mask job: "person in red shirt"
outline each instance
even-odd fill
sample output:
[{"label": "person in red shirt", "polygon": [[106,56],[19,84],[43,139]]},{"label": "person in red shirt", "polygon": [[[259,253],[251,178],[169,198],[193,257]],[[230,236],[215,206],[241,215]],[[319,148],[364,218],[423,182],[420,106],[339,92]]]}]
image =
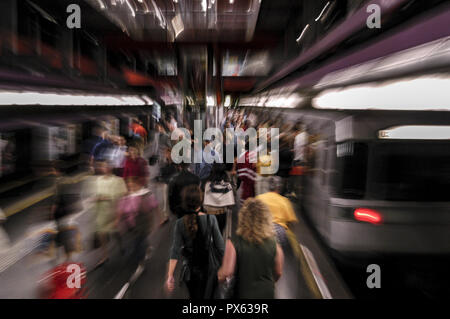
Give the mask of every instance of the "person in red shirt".
[{"label": "person in red shirt", "polygon": [[141,125],[141,122],[135,119],[132,124],[131,126],[134,136],[139,137],[141,138],[143,143],[145,144],[147,140],[147,132],[145,128]]},{"label": "person in red shirt", "polygon": [[149,174],[148,169],[148,164],[146,160],[140,156],[138,148],[134,146],[129,146],[129,156],[126,158],[122,177],[125,179],[129,177],[138,177],[143,186],[148,184],[148,178]]},{"label": "person in red shirt", "polygon": [[[256,171],[256,165],[257,153],[255,149],[246,151],[238,157],[237,166],[236,164],[238,178],[241,182],[242,191],[241,194],[240,199],[241,205],[248,198],[255,196],[255,181],[257,176]],[[246,150],[251,145],[247,142],[246,145]]]}]

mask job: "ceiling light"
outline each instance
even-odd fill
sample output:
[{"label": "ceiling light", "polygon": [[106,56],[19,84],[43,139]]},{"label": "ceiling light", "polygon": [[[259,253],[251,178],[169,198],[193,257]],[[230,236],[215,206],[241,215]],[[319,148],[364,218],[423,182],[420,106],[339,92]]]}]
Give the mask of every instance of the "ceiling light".
[{"label": "ceiling light", "polygon": [[117,95],[98,95],[74,93],[44,93],[32,91],[0,91],[0,105],[81,105],[85,106],[102,105],[108,105],[113,106],[122,105],[149,105],[153,104],[152,100],[147,96]]},{"label": "ceiling light", "polygon": [[208,96],[207,99],[207,106],[215,106],[214,97],[212,96]]},{"label": "ceiling light", "polygon": [[416,79],[402,80],[385,84],[374,84],[353,86],[343,89],[334,89],[326,90],[319,94],[313,101],[313,107],[320,109],[340,109],[359,110],[370,109],[393,110],[450,110],[450,78],[444,77],[421,77]]},{"label": "ceiling light", "polygon": [[229,107],[231,104],[231,99],[230,95],[227,95],[225,98],[224,106],[227,107]]},{"label": "ceiling light", "polygon": [[304,28],[302,32],[298,38],[297,37],[296,42],[300,42],[300,41],[303,37],[306,31],[309,29],[310,25],[308,23]]},{"label": "ceiling light", "polygon": [[327,3],[323,9],[320,14],[315,20],[316,22],[319,21],[320,17],[321,18],[325,11],[328,7],[330,4],[330,2],[327,2]]}]

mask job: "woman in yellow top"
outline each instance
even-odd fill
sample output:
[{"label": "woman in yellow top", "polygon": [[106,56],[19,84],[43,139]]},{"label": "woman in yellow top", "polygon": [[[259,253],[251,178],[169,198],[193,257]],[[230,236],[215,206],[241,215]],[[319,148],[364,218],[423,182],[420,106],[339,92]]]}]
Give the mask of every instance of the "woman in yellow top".
[{"label": "woman in yellow top", "polygon": [[284,247],[288,244],[286,233],[286,230],[288,230],[289,224],[292,223],[298,222],[295,212],[289,199],[279,194],[281,190],[282,186],[282,181],[280,177],[276,176],[271,176],[268,178],[269,188],[269,192],[256,196],[256,198],[263,202],[269,209],[272,215],[277,238],[281,246]]}]

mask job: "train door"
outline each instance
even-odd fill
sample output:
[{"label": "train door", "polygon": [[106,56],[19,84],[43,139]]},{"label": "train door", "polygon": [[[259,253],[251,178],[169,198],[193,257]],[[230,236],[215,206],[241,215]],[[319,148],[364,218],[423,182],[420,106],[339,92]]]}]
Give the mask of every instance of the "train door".
[{"label": "train door", "polygon": [[328,213],[329,191],[328,182],[328,171],[330,167],[330,155],[329,153],[332,148],[332,144],[328,141],[331,137],[327,135],[330,124],[326,122],[325,127],[316,128],[316,134],[309,132],[308,158],[308,164],[309,168],[304,185],[303,207],[310,220],[315,226],[320,235],[325,238],[328,230],[328,221],[327,217]]}]

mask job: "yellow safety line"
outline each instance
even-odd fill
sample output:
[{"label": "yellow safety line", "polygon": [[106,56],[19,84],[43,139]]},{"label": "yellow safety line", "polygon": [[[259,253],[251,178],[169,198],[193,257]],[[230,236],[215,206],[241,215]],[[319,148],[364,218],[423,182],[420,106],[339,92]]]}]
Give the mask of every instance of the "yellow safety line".
[{"label": "yellow safety line", "polygon": [[[3,210],[6,217],[9,217],[46,199],[54,195],[55,194],[53,188],[50,188],[46,190],[48,191],[44,191],[31,196],[28,198],[15,204],[13,204]],[[90,174],[86,172],[73,177],[66,177],[66,181],[73,183],[78,183],[86,179]]]},{"label": "yellow safety line", "polygon": [[45,199],[50,197],[55,193],[52,191],[48,191],[43,194],[42,193],[42,192],[38,194],[16,204],[14,204],[4,209],[4,212],[7,217],[11,216]]},{"label": "yellow safety line", "polygon": [[292,248],[295,255],[300,262],[300,266],[301,272],[305,280],[308,287],[312,293],[315,299],[323,299],[323,297],[315,280],[311,270],[309,267],[305,257],[301,249],[298,241],[296,236],[289,228],[286,232],[289,242]]},{"label": "yellow safety line", "polygon": [[18,187],[22,186],[46,176],[50,175],[50,173],[46,174],[41,175],[43,176],[35,176],[31,177],[23,178],[19,180],[10,182],[0,187],[0,193],[6,192]]}]

